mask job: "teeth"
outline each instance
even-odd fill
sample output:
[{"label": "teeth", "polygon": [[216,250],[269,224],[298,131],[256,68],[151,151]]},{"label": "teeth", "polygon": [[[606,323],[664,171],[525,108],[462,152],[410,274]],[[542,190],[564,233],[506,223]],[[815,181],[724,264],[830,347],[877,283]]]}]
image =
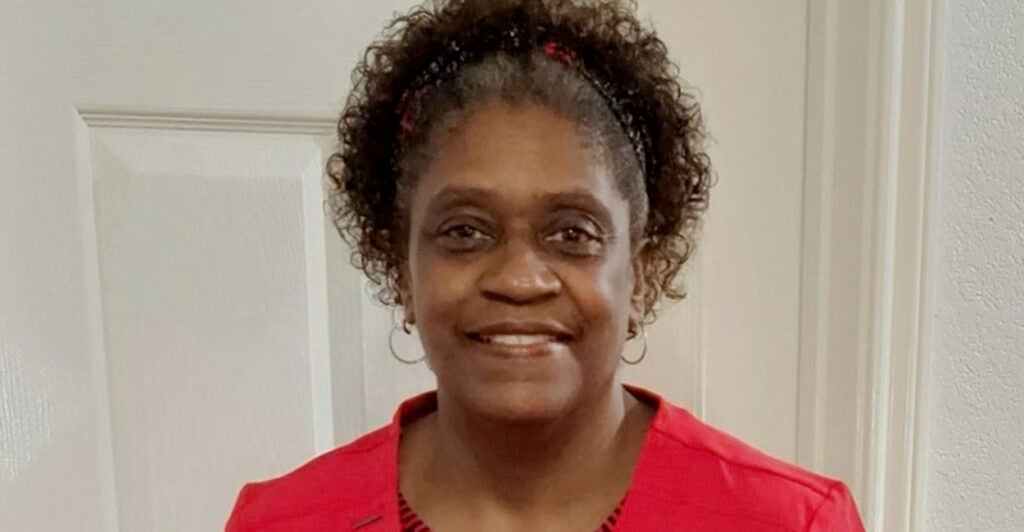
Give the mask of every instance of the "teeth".
[{"label": "teeth", "polygon": [[485,342],[506,345],[527,345],[540,343],[551,342],[555,340],[554,336],[546,335],[486,335],[481,337]]}]

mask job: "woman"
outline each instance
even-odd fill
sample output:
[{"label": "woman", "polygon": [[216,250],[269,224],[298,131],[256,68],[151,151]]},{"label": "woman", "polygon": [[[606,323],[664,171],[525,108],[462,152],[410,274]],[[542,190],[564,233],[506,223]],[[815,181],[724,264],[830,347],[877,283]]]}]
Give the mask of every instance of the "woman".
[{"label": "woman", "polygon": [[357,82],[339,124],[340,147],[328,163],[335,222],[357,251],[355,261],[380,288],[381,299],[404,310],[403,331],[416,326],[438,390],[404,402],[390,425],[325,454],[281,478],[243,487],[227,530],[490,530],[800,530],[863,530],[846,486],[771,458],[706,425],[651,392],[620,384],[617,373],[626,340],[642,336],[661,298],[683,297],[673,280],[691,253],[700,215],[706,207],[710,175],[697,103],[679,87],[662,41],[635,21],[632,4],[614,0],[454,0],[431,3],[395,20],[384,39],[372,45],[357,71]]}]

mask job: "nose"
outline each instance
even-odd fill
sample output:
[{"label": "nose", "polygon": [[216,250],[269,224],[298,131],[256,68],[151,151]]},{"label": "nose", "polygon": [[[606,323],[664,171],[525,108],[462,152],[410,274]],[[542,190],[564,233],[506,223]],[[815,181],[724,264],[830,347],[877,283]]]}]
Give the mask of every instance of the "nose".
[{"label": "nose", "polygon": [[522,305],[543,301],[557,296],[562,288],[562,283],[534,247],[528,242],[517,239],[504,244],[504,253],[498,253],[494,255],[492,264],[480,279],[480,288],[484,296],[491,299],[517,305]]}]

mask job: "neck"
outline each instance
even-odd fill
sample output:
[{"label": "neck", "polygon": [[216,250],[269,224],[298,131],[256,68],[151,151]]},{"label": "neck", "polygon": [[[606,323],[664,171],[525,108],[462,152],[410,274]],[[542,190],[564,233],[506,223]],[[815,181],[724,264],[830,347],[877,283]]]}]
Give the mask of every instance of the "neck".
[{"label": "neck", "polygon": [[611,490],[618,494],[625,491],[633,465],[631,447],[639,447],[639,440],[624,421],[628,410],[637,402],[614,381],[596,396],[579,401],[580,406],[555,420],[533,424],[506,424],[484,418],[448,402],[440,394],[437,414],[433,418],[431,456],[426,474],[433,486],[449,486],[463,500],[475,499],[510,509],[521,510],[568,503],[588,492]]}]

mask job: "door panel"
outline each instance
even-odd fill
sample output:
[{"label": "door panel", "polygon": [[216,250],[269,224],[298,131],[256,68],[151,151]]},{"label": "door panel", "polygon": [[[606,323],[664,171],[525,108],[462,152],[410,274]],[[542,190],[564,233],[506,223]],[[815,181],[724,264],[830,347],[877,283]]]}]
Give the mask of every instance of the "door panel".
[{"label": "door panel", "polygon": [[161,528],[195,531],[221,518],[236,476],[259,470],[266,476],[303,460],[313,452],[308,289],[323,291],[323,286],[308,286],[303,221],[303,182],[319,182],[321,153],[315,142],[299,137],[245,133],[95,127],[91,129],[92,167],[94,185],[101,297],[117,497],[121,526],[126,530]]}]

